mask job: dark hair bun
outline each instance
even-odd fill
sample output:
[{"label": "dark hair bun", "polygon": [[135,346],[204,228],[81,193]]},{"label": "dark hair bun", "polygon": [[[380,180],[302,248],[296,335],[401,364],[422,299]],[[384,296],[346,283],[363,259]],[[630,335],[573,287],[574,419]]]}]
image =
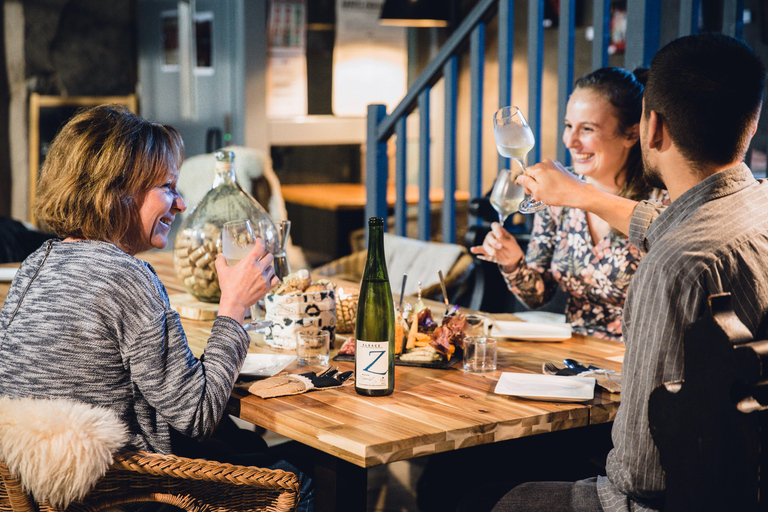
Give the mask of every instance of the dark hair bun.
[{"label": "dark hair bun", "polygon": [[645,86],[647,80],[648,74],[648,68],[639,67],[634,69],[632,73],[635,77],[636,80]]}]

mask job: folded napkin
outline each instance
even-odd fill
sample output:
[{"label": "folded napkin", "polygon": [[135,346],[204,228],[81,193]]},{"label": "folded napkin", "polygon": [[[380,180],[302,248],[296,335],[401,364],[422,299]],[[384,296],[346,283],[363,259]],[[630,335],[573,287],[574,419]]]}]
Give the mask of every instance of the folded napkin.
[{"label": "folded napkin", "polygon": [[542,364],[542,372],[545,374],[552,374],[562,376],[568,376],[591,377],[595,379],[597,385],[611,393],[621,393],[621,375],[614,372],[601,369],[584,371],[580,372],[572,368],[566,368],[560,369],[555,372],[547,369],[548,363]]},{"label": "folded napkin", "polygon": [[596,384],[611,393],[621,393],[621,374],[589,371],[587,372],[583,372],[578,374],[579,377],[591,377],[595,378]]},{"label": "folded napkin", "polygon": [[348,381],[352,372],[346,372],[336,376],[318,375],[312,372],[301,374],[281,374],[247,384],[246,388],[248,392],[264,399],[275,397],[299,394],[304,393],[309,391],[339,386]]}]

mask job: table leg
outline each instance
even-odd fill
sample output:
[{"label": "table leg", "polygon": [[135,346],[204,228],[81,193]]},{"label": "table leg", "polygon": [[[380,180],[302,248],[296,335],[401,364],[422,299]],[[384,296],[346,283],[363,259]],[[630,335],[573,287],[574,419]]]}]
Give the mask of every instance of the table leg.
[{"label": "table leg", "polygon": [[357,466],[342,459],[326,454],[322,454],[315,463],[315,512],[346,512],[344,511],[356,512],[365,511],[367,506],[367,469]]}]

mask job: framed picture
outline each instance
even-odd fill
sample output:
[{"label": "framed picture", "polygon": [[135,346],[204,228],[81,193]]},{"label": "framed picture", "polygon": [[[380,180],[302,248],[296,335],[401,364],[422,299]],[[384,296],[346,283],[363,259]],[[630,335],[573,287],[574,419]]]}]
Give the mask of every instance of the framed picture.
[{"label": "framed picture", "polygon": [[137,112],[137,98],[135,94],[123,96],[56,96],[31,93],[29,101],[29,179],[28,216],[31,223],[38,225],[32,211],[32,207],[37,191],[40,167],[44,161],[53,139],[63,125],[81,108],[109,103],[116,103],[124,105],[132,111]]}]

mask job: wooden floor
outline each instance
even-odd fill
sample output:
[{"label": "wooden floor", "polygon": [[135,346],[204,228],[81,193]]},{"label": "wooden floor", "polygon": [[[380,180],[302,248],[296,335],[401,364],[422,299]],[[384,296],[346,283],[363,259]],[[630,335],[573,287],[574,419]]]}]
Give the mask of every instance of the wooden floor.
[{"label": "wooden floor", "polygon": [[423,463],[427,460],[422,458],[395,462],[385,466],[380,466],[369,470],[368,495],[368,510],[376,512],[416,512],[418,509],[416,505],[416,486],[423,469]]}]

